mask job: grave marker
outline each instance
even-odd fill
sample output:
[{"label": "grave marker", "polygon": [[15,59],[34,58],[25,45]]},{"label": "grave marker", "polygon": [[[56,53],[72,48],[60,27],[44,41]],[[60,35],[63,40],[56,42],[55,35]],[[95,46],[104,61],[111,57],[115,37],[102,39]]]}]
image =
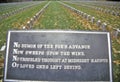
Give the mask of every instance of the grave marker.
[{"label": "grave marker", "polygon": [[95,21],[95,17],[92,17],[91,20],[92,23],[96,22]]},{"label": "grave marker", "polygon": [[90,15],[87,15],[87,19],[89,22],[90,18]]},{"label": "grave marker", "polygon": [[37,17],[36,18],[36,14],[33,18],[34,20],[35,21]]},{"label": "grave marker", "polygon": [[38,12],[36,15],[36,18],[40,17],[39,16]]},{"label": "grave marker", "polygon": [[83,16],[84,12],[81,11],[81,15]]},{"label": "grave marker", "polygon": [[21,28],[24,30],[27,28],[24,26]]},{"label": "grave marker", "polygon": [[115,36],[114,34],[115,38],[117,38],[119,33],[120,33],[120,29],[115,29]]},{"label": "grave marker", "polygon": [[85,13],[83,14],[84,18],[87,18],[87,14]]},{"label": "grave marker", "polygon": [[114,15],[115,15],[115,11],[112,11],[111,14]]},{"label": "grave marker", "polygon": [[3,45],[0,50],[1,51],[5,51],[6,45]]},{"label": "grave marker", "polygon": [[107,24],[105,23],[103,23],[102,26],[102,30],[105,31],[106,31]]},{"label": "grave marker", "polygon": [[32,25],[31,27],[31,21],[28,21],[27,24],[27,28],[31,29]]},{"label": "grave marker", "polygon": [[83,16],[83,12],[81,12],[81,16]]},{"label": "grave marker", "polygon": [[101,21],[99,19],[97,22],[97,26],[100,27],[101,23]]},{"label": "grave marker", "polygon": [[114,13],[117,15],[115,16],[120,16],[120,13],[118,12]]},{"label": "grave marker", "polygon": [[34,23],[33,18],[30,19],[31,27],[33,26],[33,21]]}]

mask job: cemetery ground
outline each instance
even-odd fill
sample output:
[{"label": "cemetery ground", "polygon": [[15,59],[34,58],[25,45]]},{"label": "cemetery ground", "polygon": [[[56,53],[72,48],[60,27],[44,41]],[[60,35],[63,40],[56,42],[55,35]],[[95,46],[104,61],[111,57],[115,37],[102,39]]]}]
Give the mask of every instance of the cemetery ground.
[{"label": "cemetery ground", "polygon": [[[120,3],[114,3],[112,4],[112,3],[106,2],[107,6],[100,5],[95,5],[96,2],[90,3],[92,2],[85,3],[85,2],[61,2],[53,1],[49,2],[45,1],[47,2],[33,2],[24,4],[22,3],[18,5],[21,5],[17,7],[13,13],[14,7],[17,5],[12,5],[4,4],[5,8],[6,9],[4,9],[2,4],[0,4],[0,50],[0,76],[2,80],[3,74],[3,66],[4,60],[5,50],[3,49],[6,44],[7,32],[9,30],[31,30],[29,29],[38,30],[45,29],[72,30],[76,30],[103,31],[109,31],[111,35],[112,51],[113,66],[113,70],[114,82],[119,82],[120,80],[120,37],[120,7],[119,9]],[[108,9],[112,11],[111,12],[105,11]],[[31,6],[31,3],[33,3],[35,4]],[[111,9],[111,3],[113,8]],[[93,6],[91,7],[87,8],[89,7],[87,6]],[[2,11],[4,10],[4,14]],[[20,9],[23,8],[24,6],[24,9]],[[81,5],[80,3],[81,3],[83,4]],[[117,5],[115,6],[114,4],[115,4]],[[98,8],[93,8],[96,7]],[[103,9],[104,7],[104,11]]]}]

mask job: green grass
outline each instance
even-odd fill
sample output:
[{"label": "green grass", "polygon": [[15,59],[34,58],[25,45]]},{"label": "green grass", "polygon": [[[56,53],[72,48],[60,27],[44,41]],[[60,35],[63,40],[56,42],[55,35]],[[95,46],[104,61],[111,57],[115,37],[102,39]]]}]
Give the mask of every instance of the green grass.
[{"label": "green grass", "polygon": [[[89,1],[91,2],[87,1],[89,2],[83,1],[74,1],[72,2],[78,5],[84,5],[88,7],[88,9],[90,5],[91,6],[95,8],[98,7],[96,8],[101,8],[105,10],[106,9],[117,12],[120,12],[120,10],[119,9],[113,8],[113,4],[114,3],[110,4],[103,4],[106,2],[99,2]],[[114,4],[114,7],[115,7],[119,8],[120,4],[119,3],[115,3],[117,4]]]},{"label": "green grass", "polygon": [[35,29],[62,29],[67,30],[65,29],[69,30],[67,29],[82,30],[84,28],[78,21],[76,18],[72,17],[72,16],[69,12],[68,14],[69,11],[62,6],[62,5],[57,2],[51,2],[49,6],[44,13],[39,19],[38,22],[35,23],[34,28]]},{"label": "green grass", "polygon": [[3,5],[0,5],[0,15],[1,15],[11,12],[11,11],[16,10],[20,8],[25,8],[23,7],[29,6],[33,4],[36,4],[36,2],[26,2],[22,3],[9,3],[5,5],[1,6]]},{"label": "green grass", "polygon": [[[66,30],[64,29],[69,30],[67,29],[76,30],[86,30],[85,28],[86,28],[86,23],[84,24],[80,23],[82,22],[77,22],[80,21],[75,17],[78,17],[78,15],[72,15],[75,13],[73,13],[66,8],[61,5],[60,4],[56,2],[52,2],[47,9],[34,25],[34,29],[61,29]],[[84,8],[82,9],[86,11],[86,13],[89,12],[89,14],[94,13],[94,14],[91,15],[94,15],[95,13],[95,17],[97,13],[97,16],[99,16],[99,19],[104,19],[104,21],[107,21],[109,19],[115,19],[117,18],[115,16],[109,15],[109,16],[107,14],[105,16],[103,15],[105,14],[101,15],[102,14],[96,11],[92,11]],[[115,82],[119,82],[119,75],[120,73],[119,66],[115,64],[113,64],[113,68],[114,80]],[[113,61],[119,60],[120,58],[118,55],[116,58],[113,52]],[[116,42],[115,42],[114,41],[115,45],[114,45],[119,51],[120,47]],[[115,24],[119,25],[118,21],[112,21]],[[85,23],[87,21],[83,19],[79,16],[81,18],[80,20],[84,20]],[[103,17],[106,17],[107,16],[108,16],[108,17],[107,17],[108,19],[105,18]],[[110,16],[110,17],[114,17],[113,18],[109,18],[109,17]],[[76,6],[71,5],[74,7]],[[118,19],[118,17],[117,20],[120,20]],[[88,30],[89,30],[88,28],[87,31]],[[77,7],[78,9],[78,6]]]},{"label": "green grass", "polygon": [[95,10],[87,7],[79,6],[78,5],[66,2],[65,3],[79,10],[92,16],[94,16],[98,21],[99,19],[103,22],[105,22],[110,25],[111,25],[112,28],[116,28],[116,27],[120,28],[120,24],[119,20],[120,22],[120,17],[114,16],[110,14],[105,13],[100,11]]},{"label": "green grass", "polygon": [[26,11],[21,12],[15,15],[11,16],[8,18],[4,20],[0,21],[0,49],[1,47],[6,41],[6,35],[8,30],[15,29],[20,29],[26,24],[29,19],[30,21],[30,18],[34,16],[41,8],[42,10],[42,7],[48,2],[44,2],[31,8],[26,10]]}]

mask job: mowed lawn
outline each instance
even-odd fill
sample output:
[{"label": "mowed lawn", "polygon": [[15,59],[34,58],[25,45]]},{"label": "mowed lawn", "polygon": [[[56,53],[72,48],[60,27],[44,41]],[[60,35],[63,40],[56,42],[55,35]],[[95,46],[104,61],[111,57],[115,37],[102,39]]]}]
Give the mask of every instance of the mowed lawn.
[{"label": "mowed lawn", "polygon": [[22,28],[27,22],[27,21],[31,19],[31,17],[32,17],[38,12],[39,12],[42,7],[46,4],[47,4],[47,2],[43,2],[39,4],[38,4],[33,7],[26,10],[15,15],[11,16],[6,19],[1,20],[0,23],[0,49],[4,44],[5,42],[6,44],[7,31],[9,30],[22,29]]},{"label": "mowed lawn", "polygon": [[51,2],[49,6],[45,11],[44,14],[42,14],[40,18],[39,18],[37,22],[36,21],[33,27],[33,29],[58,29],[62,30],[60,29],[65,30],[83,30],[84,28],[84,27],[77,19],[74,15],[73,16],[71,12],[70,14],[70,11],[64,7],[64,6],[57,2]]}]

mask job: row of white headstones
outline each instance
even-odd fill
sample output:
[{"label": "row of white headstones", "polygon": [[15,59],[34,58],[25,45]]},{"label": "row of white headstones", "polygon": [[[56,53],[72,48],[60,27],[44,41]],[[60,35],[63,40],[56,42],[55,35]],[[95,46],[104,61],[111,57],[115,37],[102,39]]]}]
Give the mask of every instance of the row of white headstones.
[{"label": "row of white headstones", "polygon": [[34,23],[40,16],[45,10],[49,5],[51,3],[49,2],[38,12],[27,22],[26,26],[23,26],[22,28],[23,30],[28,29],[32,29]]},{"label": "row of white headstones", "polygon": [[[62,4],[66,7],[80,15],[84,18],[93,23],[95,23],[95,17],[92,16],[87,14],[88,13],[85,13],[75,8],[61,2],[60,3]],[[97,26],[101,27],[103,31],[106,31],[107,24],[104,22],[105,23],[101,23],[101,20],[98,20],[97,22]]]},{"label": "row of white headstones", "polygon": [[[34,23],[40,16],[45,10],[49,5],[51,3],[49,2],[38,12],[27,22],[26,26],[23,26],[22,29],[25,30],[32,29]],[[79,14],[87,20],[92,22],[94,25],[95,21],[95,17],[93,17],[79,10],[75,9],[75,8],[61,2],[58,3],[60,3],[66,7],[70,9],[78,14]],[[98,28],[99,27],[104,31],[106,31],[107,24],[104,22],[103,24],[99,19],[96,24],[97,24]],[[117,37],[120,32],[120,30],[119,29],[115,29],[115,31],[114,36]],[[5,47],[5,45],[3,45],[0,50],[0,51],[4,51]]]},{"label": "row of white headstones", "polygon": [[[39,17],[45,10],[49,5],[50,2],[48,2],[43,8],[30,19],[27,23],[27,25],[22,27],[23,30],[27,29],[25,30],[29,29],[32,29],[33,24]],[[5,50],[6,46],[5,42],[4,45],[0,48],[0,52],[6,51]],[[31,8],[33,6],[32,4]],[[35,5],[35,4],[34,3],[34,5]]]},{"label": "row of white headstones", "polygon": [[[47,4],[27,22],[27,26],[23,26],[22,29],[26,30],[25,29],[32,29],[32,26],[34,22],[39,18],[40,15],[43,13],[43,11],[47,8],[50,2]],[[4,43],[4,45],[0,48],[0,52],[2,52],[5,51],[6,48],[6,44]],[[24,10],[33,6],[36,5],[36,4],[31,5],[24,8]],[[20,11],[16,13],[19,13]],[[39,4],[38,2],[37,4]],[[40,2],[41,3],[41,2]],[[18,10],[17,10],[18,11]],[[23,10],[22,11],[23,11]]]},{"label": "row of white headstones", "polygon": [[[60,2],[62,4],[66,7],[80,15],[87,20],[94,24],[94,23],[104,31],[108,31],[106,30],[107,26],[107,23],[103,22],[102,24],[101,20],[97,20],[97,23],[94,16],[88,15],[88,14],[81,11],[75,8],[68,5],[64,3]],[[113,30],[115,30],[113,34],[113,37],[114,35],[117,39],[119,32],[120,34],[120,29],[116,28]]]},{"label": "row of white headstones", "polygon": [[116,16],[120,16],[120,13],[119,12],[115,12],[113,9],[112,11],[108,9],[105,9],[96,7],[95,9],[102,12],[110,14]]},{"label": "row of white headstones", "polygon": [[[99,11],[110,14],[116,16],[120,16],[120,12],[108,9],[105,9],[91,5],[79,4],[75,2],[74,1],[74,4],[86,7],[89,8],[95,9],[95,10]],[[117,7],[118,10],[120,10],[120,7]],[[68,2],[71,3],[73,4],[72,2]]]},{"label": "row of white headstones", "polygon": [[16,14],[26,10],[31,8],[36,5],[41,3],[43,2],[38,2],[40,3],[36,3],[29,5],[25,6],[25,7],[14,10],[13,10],[8,13],[6,13],[0,16],[0,20],[4,19]]}]

